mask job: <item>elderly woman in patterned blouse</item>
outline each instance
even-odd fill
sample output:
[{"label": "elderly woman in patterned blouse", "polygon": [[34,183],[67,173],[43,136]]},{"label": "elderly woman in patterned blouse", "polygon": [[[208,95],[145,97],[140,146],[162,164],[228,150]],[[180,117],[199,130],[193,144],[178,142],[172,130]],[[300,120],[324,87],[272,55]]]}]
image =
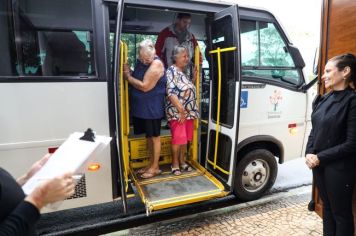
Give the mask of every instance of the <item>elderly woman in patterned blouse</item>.
[{"label": "elderly woman in patterned blouse", "polygon": [[173,51],[172,58],[174,64],[168,68],[166,72],[167,80],[167,96],[168,96],[166,108],[166,114],[170,126],[172,137],[172,149],[173,157],[171,169],[174,175],[181,175],[183,171],[190,171],[193,169],[186,163],[185,158],[187,150],[187,143],[192,140],[194,120],[200,117],[196,100],[196,89],[193,83],[196,76],[194,76],[193,81],[188,78],[184,72],[189,61],[189,52],[184,46],[175,46]]}]

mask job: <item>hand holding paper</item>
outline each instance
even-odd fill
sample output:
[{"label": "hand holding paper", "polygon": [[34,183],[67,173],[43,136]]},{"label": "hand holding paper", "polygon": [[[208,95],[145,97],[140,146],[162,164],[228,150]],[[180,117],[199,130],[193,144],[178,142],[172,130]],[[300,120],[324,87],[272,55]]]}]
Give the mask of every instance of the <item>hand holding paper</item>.
[{"label": "hand holding paper", "polygon": [[51,155],[51,154],[48,153],[38,161],[34,163],[26,174],[17,179],[18,184],[21,186],[23,185],[35,174],[45,165]]},{"label": "hand holding paper", "polygon": [[39,209],[39,210],[48,204],[63,200],[69,197],[74,194],[75,188],[75,182],[71,175],[73,173],[69,172],[65,174],[45,181],[34,189],[35,190],[24,199],[31,203]]},{"label": "hand holding paper", "polygon": [[76,132],[69,136],[69,137],[56,151],[49,159],[46,164],[25,183],[23,187],[24,192],[28,195],[38,186],[45,181],[64,174],[70,172],[76,174],[79,169],[94,152],[94,151],[98,152],[105,148],[109,143],[111,141],[111,137],[99,136],[96,137],[94,142],[92,141],[81,140],[80,138],[83,137],[83,133]]}]

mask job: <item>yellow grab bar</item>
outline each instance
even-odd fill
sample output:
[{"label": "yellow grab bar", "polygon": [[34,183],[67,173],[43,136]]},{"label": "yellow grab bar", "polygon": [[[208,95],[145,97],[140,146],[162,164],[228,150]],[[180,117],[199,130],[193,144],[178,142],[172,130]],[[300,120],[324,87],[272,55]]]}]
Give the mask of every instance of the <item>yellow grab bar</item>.
[{"label": "yellow grab bar", "polygon": [[208,124],[208,120],[200,120],[200,122],[204,124]]},{"label": "yellow grab bar", "polygon": [[[201,105],[200,104],[200,51],[199,46],[196,46],[195,48],[195,52],[194,56],[195,60],[194,59],[195,67],[193,72],[194,74],[196,69],[197,70],[196,73],[197,77],[195,78],[196,94],[197,104]],[[195,119],[194,122],[193,142],[192,145],[192,159],[196,161],[197,161],[198,157],[198,135],[199,119]]]},{"label": "yellow grab bar", "polygon": [[[129,135],[130,131],[129,113],[129,101],[128,86],[128,82],[129,81],[125,80],[125,100],[126,104],[125,109],[126,107],[126,130],[125,135]],[[123,61],[126,64],[128,60],[128,47],[126,43],[122,44],[124,45],[123,56],[124,56]]]},{"label": "yellow grab bar", "polygon": [[231,47],[220,49],[220,48],[219,46],[216,50],[212,50],[208,52],[211,54],[218,53],[218,52],[220,53],[229,51],[233,51],[236,50],[236,47]]},{"label": "yellow grab bar", "polygon": [[[201,74],[200,61],[200,50],[199,46],[196,46],[195,49],[195,67],[197,75],[195,82],[196,82],[196,88],[197,100],[197,104],[200,104],[200,78]],[[195,129],[197,129],[199,125],[198,122],[199,122],[197,118],[195,124]],[[194,72],[195,74],[195,71]]]},{"label": "yellow grab bar", "polygon": [[216,170],[217,169],[223,173],[229,175],[229,171],[227,171],[220,167],[216,165],[217,164],[213,162],[208,159],[207,161],[212,165],[215,165],[216,166]]},{"label": "yellow grab bar", "polygon": [[[215,146],[214,155],[214,159],[213,163],[210,163],[212,162],[208,160],[209,163],[213,165],[214,170],[215,169],[217,168],[221,171],[223,169],[219,167],[216,165],[217,159],[218,143],[219,139],[220,119],[220,113],[221,93],[221,53],[224,52],[232,51],[236,50],[236,47],[230,47],[221,49],[219,46],[216,50],[212,50],[208,53],[213,54],[217,54],[218,74],[218,92],[217,107],[217,111],[216,130]],[[228,174],[230,173],[226,171],[222,171],[224,173]]]},{"label": "yellow grab bar", "polygon": [[[128,151],[127,136],[125,131],[124,130],[125,126],[125,122],[123,114],[124,110],[125,104],[123,97],[125,91],[124,87],[123,68],[124,63],[125,59],[124,60],[125,50],[125,45],[126,44],[121,41],[120,42],[120,49],[121,47],[120,54],[120,97],[121,95],[120,104],[120,113],[121,117],[120,121],[120,125],[123,129],[120,134],[122,144],[122,148],[124,165],[125,190],[127,191],[128,189],[128,158],[129,154]],[[128,123],[128,120],[126,120],[126,123]]]}]

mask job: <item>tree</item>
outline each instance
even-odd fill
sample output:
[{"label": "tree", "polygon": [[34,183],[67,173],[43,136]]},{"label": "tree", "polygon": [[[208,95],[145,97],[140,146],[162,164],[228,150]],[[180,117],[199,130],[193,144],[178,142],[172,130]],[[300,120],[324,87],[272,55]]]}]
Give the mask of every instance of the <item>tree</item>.
[{"label": "tree", "polygon": [[294,67],[292,59],[290,55],[285,48],[285,44],[280,35],[272,23],[268,23],[268,27],[260,29],[260,42],[261,62],[261,66],[273,66],[290,67]]}]

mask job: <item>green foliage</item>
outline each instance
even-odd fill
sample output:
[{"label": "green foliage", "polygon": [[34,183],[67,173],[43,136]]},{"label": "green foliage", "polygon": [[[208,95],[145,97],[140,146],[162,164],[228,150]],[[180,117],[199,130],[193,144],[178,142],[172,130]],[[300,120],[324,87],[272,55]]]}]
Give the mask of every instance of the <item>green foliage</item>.
[{"label": "green foliage", "polygon": [[123,33],[121,36],[121,40],[127,44],[128,48],[128,62],[131,68],[132,67],[133,69],[134,66],[138,55],[137,54],[137,49],[140,42],[146,39],[151,39],[153,43],[155,43],[157,38],[157,35],[153,35],[133,34],[129,34]]},{"label": "green foliage", "polygon": [[[299,84],[300,77],[297,71],[293,69],[280,69],[277,67],[294,67],[294,63],[290,54],[285,50],[286,46],[281,36],[273,23],[257,22],[256,27],[250,21],[242,21],[244,29],[241,35],[242,65],[244,67],[248,66],[259,67],[258,69],[243,69],[242,74],[248,76],[256,76],[268,79],[281,80],[294,84]],[[274,69],[262,69],[265,67],[274,67]]]},{"label": "green foliage", "polygon": [[267,28],[260,30],[260,40],[261,60],[262,66],[269,66],[294,67],[293,62],[291,57],[289,53],[284,50],[285,44],[278,32],[272,24],[269,24]]},{"label": "green foliage", "polygon": [[[122,41],[127,44],[128,48],[128,62],[131,68],[133,68],[135,64],[137,57],[137,50],[139,43],[145,39],[151,39],[155,44],[157,37],[157,35],[153,35],[133,34],[132,34],[125,33],[121,34],[121,41]],[[115,37],[114,33],[110,33],[110,49],[111,57],[113,60],[113,55],[114,41]]]},{"label": "green foliage", "polygon": [[[279,33],[275,27],[272,23],[264,23],[258,22],[259,26],[259,29],[255,28],[249,31],[242,33],[243,42],[249,45],[242,44],[242,56],[243,66],[254,66],[291,67],[295,67],[291,57],[289,53],[285,51],[285,44]],[[246,50],[243,46],[246,46],[250,49]]]}]

